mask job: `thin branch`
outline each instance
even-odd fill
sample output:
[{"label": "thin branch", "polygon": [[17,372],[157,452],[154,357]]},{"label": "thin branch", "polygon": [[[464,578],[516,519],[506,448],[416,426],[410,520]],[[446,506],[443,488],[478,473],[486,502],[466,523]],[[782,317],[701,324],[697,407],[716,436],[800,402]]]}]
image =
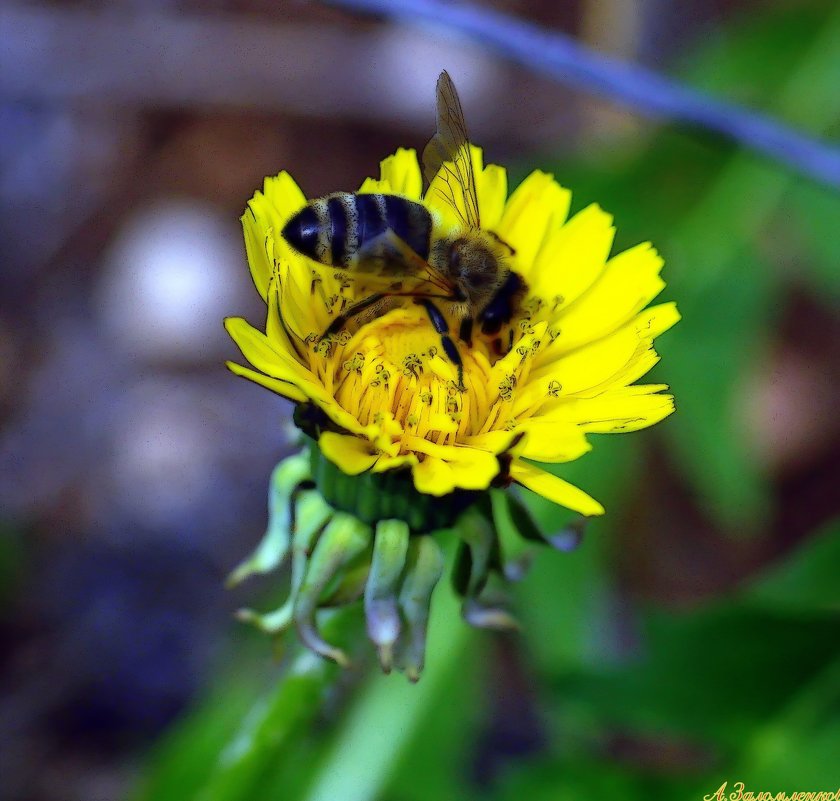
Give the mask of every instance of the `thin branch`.
[{"label": "thin branch", "polygon": [[645,115],[688,123],[714,131],[829,185],[840,186],[840,149],[811,138],[768,117],[735,104],[713,98],[645,68],[595,53],[566,35],[546,31],[519,19],[485,8],[433,0],[322,0],[327,4],[359,12],[383,15],[411,23],[435,24],[462,34],[508,58],[570,86],[608,99]]}]

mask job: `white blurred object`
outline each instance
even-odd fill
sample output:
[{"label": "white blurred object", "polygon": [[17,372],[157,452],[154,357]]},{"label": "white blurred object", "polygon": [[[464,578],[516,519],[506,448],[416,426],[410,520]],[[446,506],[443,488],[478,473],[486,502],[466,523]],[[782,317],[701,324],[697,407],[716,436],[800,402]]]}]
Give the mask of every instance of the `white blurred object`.
[{"label": "white blurred object", "polygon": [[122,510],[131,519],[144,520],[147,524],[164,525],[169,521],[184,519],[190,512],[210,503],[214,489],[219,492],[215,463],[219,456],[218,432],[212,424],[212,410],[203,407],[201,397],[194,386],[181,381],[162,378],[152,378],[131,387],[122,400],[115,422],[112,459],[108,476],[110,497],[119,499]]},{"label": "white blurred object", "polygon": [[106,254],[103,275],[96,295],[103,324],[117,346],[128,355],[147,361],[171,361],[202,362],[214,359],[225,352],[228,340],[222,329],[222,318],[242,307],[244,290],[250,288],[239,230],[234,221],[225,219],[213,206],[193,201],[169,200],[136,212],[121,229]]},{"label": "white blurred object", "polygon": [[426,35],[420,35],[416,29],[399,26],[387,26],[382,29],[371,59],[376,66],[369,78],[375,84],[374,93],[380,94],[395,116],[403,121],[424,120],[427,129],[422,132],[428,136],[434,127],[435,99],[435,85],[440,72],[445,69],[449,72],[458,90],[472,138],[479,139],[484,127],[495,130],[505,125],[510,106],[499,107],[498,100],[506,81],[506,70],[480,47],[458,35],[436,28],[429,28]]}]

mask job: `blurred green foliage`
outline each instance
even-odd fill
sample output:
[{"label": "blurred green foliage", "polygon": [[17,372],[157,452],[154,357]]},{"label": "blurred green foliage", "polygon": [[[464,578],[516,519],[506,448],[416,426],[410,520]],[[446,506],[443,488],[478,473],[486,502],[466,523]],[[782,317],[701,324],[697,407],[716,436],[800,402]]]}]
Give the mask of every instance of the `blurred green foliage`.
[{"label": "blurred green foliage", "polygon": [[[835,299],[840,292],[840,246],[836,237],[840,197],[703,134],[667,129],[627,152],[594,152],[587,161],[545,163],[574,191],[578,208],[594,200],[617,216],[619,249],[650,238],[666,256],[667,299],[676,299],[685,319],[661,340],[662,365],[655,377],[672,384],[679,411],[658,430],[619,438],[599,437],[595,451],[561,472],[604,502],[609,514],[593,525],[582,547],[573,554],[541,553],[516,595],[523,633],[515,640],[499,640],[467,630],[448,587],[437,590],[427,670],[419,686],[372,672],[344,704],[326,705],[333,669],[302,656],[255,705],[253,680],[227,675],[216,693],[161,744],[138,799],[282,799],[290,801],[477,799],[546,801],[603,798],[640,799],[698,799],[738,780],[757,791],[834,790],[840,779],[840,525],[828,525],[739,591],[689,611],[622,610],[639,648],[618,648],[611,558],[621,547],[624,502],[643,488],[650,444],[659,440],[710,520],[733,535],[757,534],[775,512],[767,475],[751,452],[736,411],[748,375],[770,346],[787,295],[794,287]],[[768,110],[818,136],[832,133],[840,120],[840,16],[828,2],[789,4],[726,30],[689,60],[684,75],[692,84]],[[506,709],[496,696],[494,657],[506,648],[516,650],[544,741],[534,757],[509,759],[492,785],[478,787],[469,774],[491,721],[487,709]],[[559,525],[555,509],[533,498],[534,513],[545,524]],[[678,519],[669,534],[680,537]]]}]

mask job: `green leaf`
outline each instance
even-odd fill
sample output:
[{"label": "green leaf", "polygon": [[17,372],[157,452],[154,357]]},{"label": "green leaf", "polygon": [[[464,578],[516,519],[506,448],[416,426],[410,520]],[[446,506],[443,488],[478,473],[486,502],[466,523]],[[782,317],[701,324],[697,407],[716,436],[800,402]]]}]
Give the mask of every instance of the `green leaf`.
[{"label": "green leaf", "polygon": [[150,763],[142,780],[130,797],[135,801],[192,801],[206,781],[212,767],[233,731],[237,729],[253,703],[253,699],[258,690],[258,684],[252,675],[239,673],[227,677],[226,681],[218,683],[217,689],[170,729],[151,754]]},{"label": "green leaf", "polygon": [[[685,473],[698,491],[698,499],[712,518],[742,531],[754,531],[768,518],[770,503],[767,479],[750,450],[739,404],[745,381],[768,345],[770,331],[779,302],[779,289],[771,269],[743,252],[735,273],[722,277],[680,302],[683,320],[658,343],[664,364],[658,374],[667,380],[676,399],[677,412],[663,425],[663,431]],[[702,251],[691,254],[695,269],[701,269]]]},{"label": "green leaf", "polygon": [[559,801],[591,801],[595,799],[619,799],[623,801],[649,801],[651,796],[645,783],[628,771],[600,760],[583,757],[572,760],[562,758],[552,761],[545,760],[520,770],[507,777],[498,791],[493,796],[494,801]]},{"label": "green leaf", "polygon": [[[272,687],[260,695],[252,670],[240,667],[219,684],[220,690],[172,730],[153,759],[153,767],[132,798],[139,801],[251,801],[266,779],[291,752],[291,747],[297,738],[303,737],[321,715],[325,700],[335,682],[339,667],[298,648],[299,653],[281,674],[272,678]],[[342,635],[352,641],[359,628],[348,609],[330,614],[324,625],[325,633],[332,638]]]},{"label": "green leaf", "polygon": [[[432,610],[426,667],[418,684],[411,684],[401,675],[384,676],[375,672],[330,735],[324,738],[324,751],[309,767],[305,788],[299,794],[283,795],[286,785],[264,786],[265,797],[299,798],[308,801],[371,801],[382,796],[384,789],[395,782],[399,764],[409,771],[417,754],[414,744],[428,732],[433,720],[441,721],[438,710],[442,710],[448,719],[452,713],[452,706],[442,706],[442,698],[451,688],[455,674],[468,669],[472,664],[467,654],[476,634],[460,619],[459,604],[447,582],[441,581],[436,590]],[[440,759],[439,742],[433,746],[435,756]],[[443,725],[452,727],[452,721],[444,718]],[[463,673],[467,680],[473,677],[471,673]],[[432,781],[435,774],[429,774],[425,779]],[[465,712],[467,707],[459,707],[459,713]],[[447,560],[452,558],[450,547]],[[438,778],[445,783],[442,773]]]},{"label": "green leaf", "polygon": [[648,613],[643,620],[643,661],[611,669],[559,672],[557,688],[560,697],[574,699],[574,704],[595,712],[605,724],[640,732],[665,731],[714,743],[735,754],[757,728],[792,702],[834,660],[840,658],[840,588],[837,581],[837,566],[840,562],[840,527],[835,523],[813,538],[782,564],[773,567],[734,596],[690,613]]},{"label": "green leaf", "polygon": [[840,708],[840,659],[835,659],[793,698],[791,703],[776,717],[756,730],[745,743],[737,768],[737,775],[754,786],[761,782],[764,788],[787,788],[833,791],[840,785],[840,723],[836,714]]},{"label": "green leaf", "polygon": [[840,519],[828,524],[815,534],[794,553],[767,572],[746,590],[744,601],[752,607],[778,612],[795,614],[830,612],[840,615]]},{"label": "green leaf", "polygon": [[[593,451],[574,463],[554,467],[553,472],[581,487],[603,503],[607,509],[607,516],[590,521],[579,548],[571,553],[542,550],[537,554],[529,575],[516,586],[516,613],[520,620],[530,653],[536,664],[550,670],[562,665],[589,665],[603,659],[604,622],[610,617],[610,596],[605,563],[608,527],[615,522],[624,498],[634,491],[635,482],[642,479],[637,468],[644,431],[619,436],[603,435],[597,437]],[[577,516],[532,493],[522,493],[543,531],[559,530]]]},{"label": "green leaf", "polygon": [[817,295],[825,294],[832,300],[840,299],[840,242],[837,236],[837,222],[840,218],[840,192],[823,187],[802,183],[794,186],[786,199],[780,219],[784,232],[794,240],[789,243],[791,268],[795,271],[793,277],[809,284]]}]

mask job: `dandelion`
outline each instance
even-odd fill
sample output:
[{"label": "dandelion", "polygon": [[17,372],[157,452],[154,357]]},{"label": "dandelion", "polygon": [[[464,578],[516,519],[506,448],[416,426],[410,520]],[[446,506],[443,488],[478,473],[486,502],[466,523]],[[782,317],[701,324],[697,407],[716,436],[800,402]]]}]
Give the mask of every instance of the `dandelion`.
[{"label": "dandelion", "polygon": [[[458,584],[464,596],[464,616],[475,625],[508,626],[514,621],[486,592],[491,572],[515,577],[518,566],[499,536],[511,523],[524,537],[545,539],[506,487],[520,485],[584,517],[604,514],[599,501],[543,467],[573,461],[590,450],[589,434],[628,432],[652,426],[675,408],[664,384],[635,384],[658,360],[652,340],[680,319],[673,302],[647,307],[665,286],[659,275],[663,261],[649,242],[610,257],[614,231],[611,216],[594,204],[569,217],[571,194],[545,172],[533,172],[508,196],[505,169],[484,163],[481,149],[470,145],[482,228],[512,247],[511,266],[527,287],[511,321],[494,338],[478,334],[456,344],[463,364],[461,380],[425,310],[408,297],[398,307],[324,338],[333,320],[365,295],[365,287],[342,271],[314,263],[288,245],[281,233],[287,221],[306,204],[306,198],[287,172],[266,180],[242,217],[250,272],[268,310],[264,332],[235,317],[225,324],[250,366],[229,363],[230,370],[296,403],[294,420],[311,442],[306,452],[279,465],[272,480],[270,526],[260,549],[232,576],[233,581],[274,568],[285,558],[291,558],[291,596],[282,609],[268,615],[244,614],[263,628],[276,633],[295,623],[305,643],[322,655],[344,663],[345,655],[320,637],[315,620],[316,610],[363,596],[368,629],[385,671],[395,664],[417,679],[422,668],[430,597],[445,565],[435,532],[453,527],[463,544]],[[395,194],[420,202],[431,212],[437,237],[450,236],[460,223],[432,185],[424,195],[420,168],[415,151],[403,149],[382,161],[380,179],[367,179],[359,192]]]}]

